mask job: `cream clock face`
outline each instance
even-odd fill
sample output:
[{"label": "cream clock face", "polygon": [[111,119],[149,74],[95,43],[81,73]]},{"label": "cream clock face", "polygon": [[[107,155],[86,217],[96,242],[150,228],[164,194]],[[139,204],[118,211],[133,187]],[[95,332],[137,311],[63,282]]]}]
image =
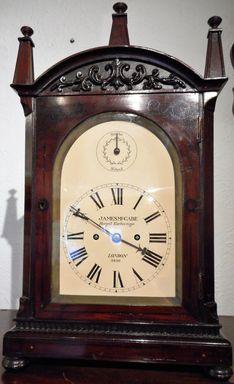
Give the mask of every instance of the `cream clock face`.
[{"label": "cream clock face", "polygon": [[[176,298],[176,262],[175,239],[175,192],[174,169],[170,154],[161,139],[157,135],[158,127],[150,129],[131,121],[130,117],[126,116],[122,119],[93,124],[79,135],[79,127],[75,128],[69,144],[65,142],[61,151],[62,165],[60,176],[59,206],[55,228],[59,228],[59,246],[54,245],[54,253],[59,252],[58,265],[58,294],[70,298],[72,302],[103,303],[115,304],[124,303],[144,304],[144,300],[159,298]],[[52,244],[56,243],[56,229]]]},{"label": "cream clock face", "polygon": [[63,236],[64,240],[64,250],[68,263],[79,279],[98,290],[114,294],[129,293],[142,287],[154,279],[164,266],[171,249],[171,232],[169,220],[164,209],[150,194],[138,187],[121,183],[109,183],[97,187],[88,191],[76,201],[72,203],[65,219]]}]

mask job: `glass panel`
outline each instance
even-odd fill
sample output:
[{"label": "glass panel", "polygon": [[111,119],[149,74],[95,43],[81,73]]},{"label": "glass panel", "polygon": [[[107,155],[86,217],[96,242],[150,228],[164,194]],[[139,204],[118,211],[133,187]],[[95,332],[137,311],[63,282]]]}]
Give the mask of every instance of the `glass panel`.
[{"label": "glass panel", "polygon": [[180,233],[181,191],[180,175],[177,156],[174,148],[162,129],[145,119],[125,114],[104,114],[91,119],[76,127],[64,142],[60,149],[55,162],[53,180],[53,282],[52,293],[53,301],[75,303],[155,305],[178,305],[181,297],[181,245]]}]

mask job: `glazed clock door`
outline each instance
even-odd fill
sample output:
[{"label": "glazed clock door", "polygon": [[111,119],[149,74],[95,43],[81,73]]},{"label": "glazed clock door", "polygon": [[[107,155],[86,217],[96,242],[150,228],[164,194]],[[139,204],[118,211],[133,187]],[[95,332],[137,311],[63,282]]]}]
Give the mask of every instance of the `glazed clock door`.
[{"label": "glazed clock door", "polygon": [[53,175],[53,236],[52,301],[63,303],[147,305],[179,305],[181,301],[180,225],[181,221],[179,210],[181,191],[180,180],[175,149],[160,127],[143,118],[126,114],[108,113],[91,118],[74,128],[61,145],[55,161]]}]

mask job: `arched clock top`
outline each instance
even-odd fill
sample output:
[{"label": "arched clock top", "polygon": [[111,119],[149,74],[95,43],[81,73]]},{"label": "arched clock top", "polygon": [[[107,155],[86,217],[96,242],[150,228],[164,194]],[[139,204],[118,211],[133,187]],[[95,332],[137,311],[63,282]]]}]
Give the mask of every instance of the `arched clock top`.
[{"label": "arched clock top", "polygon": [[32,50],[34,46],[32,39],[33,30],[29,27],[22,27],[23,37],[19,38],[20,44],[14,78],[12,86],[21,97],[44,95],[62,95],[81,93],[109,93],[146,92],[191,92],[219,91],[227,80],[225,76],[221,37],[222,29],[218,28],[222,19],[216,15],[207,20],[210,27],[208,34],[208,41],[206,62],[204,78],[191,68],[179,60],[169,55],[153,50],[130,45],[127,26],[126,3],[116,3],[113,8],[115,12],[112,16],[113,20],[109,43],[110,45],[81,52],[71,56],[59,62],[49,69],[34,81],[33,56]]},{"label": "arched clock top", "polygon": [[131,91],[142,92],[180,92],[218,91],[226,81],[226,78],[204,79],[187,65],[173,57],[157,51],[134,46],[124,46],[114,47],[106,46],[85,51],[71,56],[61,61],[40,76],[32,84],[17,84],[13,83],[12,87],[22,96],[54,95],[98,92],[96,93],[111,92],[127,92]]}]

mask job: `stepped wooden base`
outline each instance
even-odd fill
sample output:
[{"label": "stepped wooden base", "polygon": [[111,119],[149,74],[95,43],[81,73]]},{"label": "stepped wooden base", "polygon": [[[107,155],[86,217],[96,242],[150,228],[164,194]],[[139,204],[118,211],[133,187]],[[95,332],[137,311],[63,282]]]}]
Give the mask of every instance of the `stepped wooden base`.
[{"label": "stepped wooden base", "polygon": [[43,358],[88,360],[92,361],[113,362],[124,362],[158,364],[168,364],[195,365],[204,367],[211,377],[221,380],[228,380],[232,373],[231,366],[232,362],[231,347],[229,342],[221,337],[187,336],[159,336],[143,335],[85,334],[65,334],[57,332],[52,333],[23,331],[16,331],[14,329],[6,333],[4,338],[3,353],[5,357],[3,361],[3,366],[8,370],[18,370],[25,367],[30,359]]}]

